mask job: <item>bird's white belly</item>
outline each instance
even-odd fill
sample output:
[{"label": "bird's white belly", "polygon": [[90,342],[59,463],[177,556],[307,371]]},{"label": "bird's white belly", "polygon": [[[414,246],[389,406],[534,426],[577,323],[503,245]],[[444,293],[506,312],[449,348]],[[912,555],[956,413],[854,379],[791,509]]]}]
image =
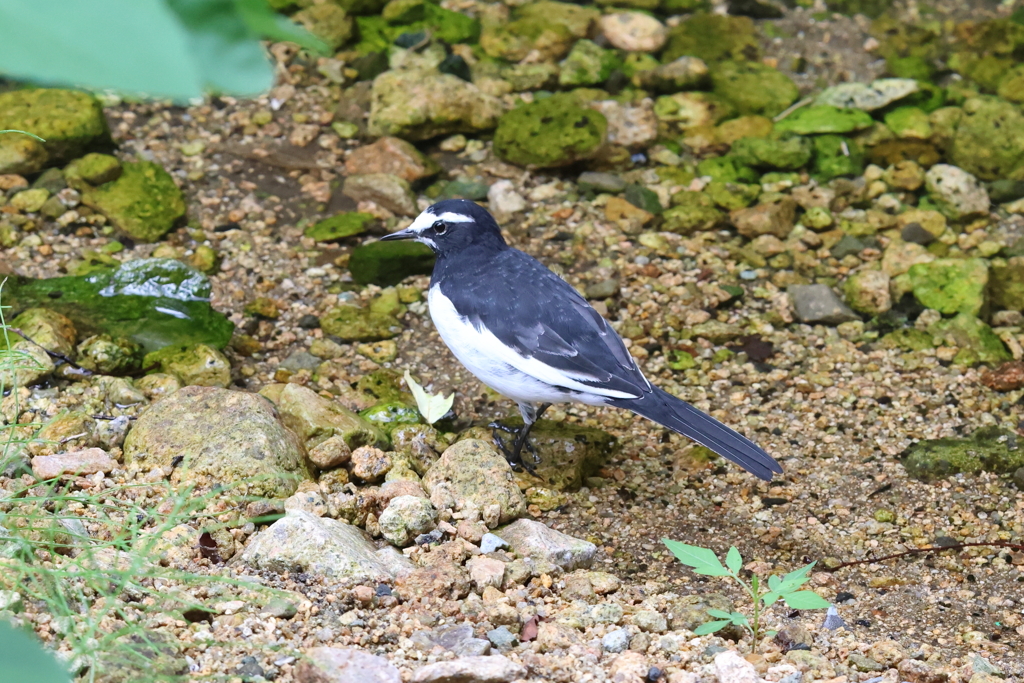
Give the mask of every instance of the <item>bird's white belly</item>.
[{"label": "bird's white belly", "polygon": [[428,294],[428,301],[431,317],[440,336],[458,360],[481,381],[499,393],[519,403],[556,403],[576,401],[593,405],[603,405],[607,397],[561,388],[540,380],[518,369],[501,359],[501,354],[487,352],[494,349],[496,339],[478,330],[458,314],[450,300],[442,294],[437,286],[432,286]]}]

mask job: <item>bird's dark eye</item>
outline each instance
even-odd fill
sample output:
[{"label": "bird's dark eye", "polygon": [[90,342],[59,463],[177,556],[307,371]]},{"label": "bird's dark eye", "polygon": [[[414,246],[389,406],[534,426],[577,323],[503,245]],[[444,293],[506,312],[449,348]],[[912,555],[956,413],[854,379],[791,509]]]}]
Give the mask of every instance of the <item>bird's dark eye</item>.
[{"label": "bird's dark eye", "polygon": [[447,229],[447,225],[442,221],[436,221],[432,226],[433,232],[437,235],[442,235],[446,233]]}]

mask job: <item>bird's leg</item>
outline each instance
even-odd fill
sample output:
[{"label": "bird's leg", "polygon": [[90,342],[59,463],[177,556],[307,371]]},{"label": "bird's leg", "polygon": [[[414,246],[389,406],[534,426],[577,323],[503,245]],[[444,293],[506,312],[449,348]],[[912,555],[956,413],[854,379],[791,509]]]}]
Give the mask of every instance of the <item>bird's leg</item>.
[{"label": "bird's leg", "polygon": [[[524,420],[524,425],[518,429],[509,428],[497,422],[491,423],[493,430],[493,438],[507,460],[514,469],[523,469],[537,477],[534,465],[540,462],[536,450],[529,441],[529,434],[533,426],[551,404],[546,403],[537,408],[530,404],[519,404],[520,410]],[[511,449],[509,449],[504,440],[498,435],[498,431],[515,435]],[[534,464],[530,465],[523,461],[522,452],[524,445],[531,454]]]}]

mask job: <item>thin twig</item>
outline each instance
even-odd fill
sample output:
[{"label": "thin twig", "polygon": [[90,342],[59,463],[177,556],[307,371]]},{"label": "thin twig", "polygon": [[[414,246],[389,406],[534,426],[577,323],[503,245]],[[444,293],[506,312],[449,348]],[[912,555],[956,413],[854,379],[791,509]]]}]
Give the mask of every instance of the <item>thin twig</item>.
[{"label": "thin twig", "polygon": [[47,349],[26,334],[20,328],[8,328],[19,336],[43,350],[50,356],[66,363],[74,368],[82,371],[91,376],[93,372],[79,365],[63,354]]},{"label": "thin twig", "polygon": [[892,559],[918,554],[951,550],[960,550],[971,547],[994,547],[1007,548],[1019,551],[1024,551],[1024,544],[1016,544],[1003,541],[996,541],[992,542],[985,542],[965,543],[943,546],[935,546],[913,549],[881,557],[843,563],[834,567],[823,567],[824,571],[833,572],[852,566],[882,562]]},{"label": "thin twig", "polygon": [[817,98],[813,97],[809,97],[795,103],[773,118],[773,122],[777,123],[784,119],[793,112],[813,102]]}]

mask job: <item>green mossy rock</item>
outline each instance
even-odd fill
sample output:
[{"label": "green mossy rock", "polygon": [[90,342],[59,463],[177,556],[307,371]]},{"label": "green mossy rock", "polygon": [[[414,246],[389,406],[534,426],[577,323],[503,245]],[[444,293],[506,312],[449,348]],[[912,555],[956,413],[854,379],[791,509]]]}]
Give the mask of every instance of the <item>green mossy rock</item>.
[{"label": "green mossy rock", "polygon": [[185,215],[186,207],[183,194],[163,167],[153,162],[144,161],[123,163],[121,175],[113,181],[82,193],[82,203],[104,214],[114,227],[138,241],[153,242],[162,238]]},{"label": "green mossy rock", "polygon": [[826,6],[831,11],[852,16],[858,14],[862,14],[870,18],[876,18],[891,8],[893,3],[892,0],[826,0]]},{"label": "green mossy rock", "polygon": [[143,360],[143,367],[148,371],[154,371],[172,375],[180,379],[183,385],[227,388],[231,384],[230,362],[220,351],[206,344],[196,344],[187,346],[170,346],[147,354]]},{"label": "green mossy rock", "polygon": [[802,135],[817,134],[843,134],[863,130],[872,126],[874,122],[868,113],[859,109],[833,107],[829,105],[817,105],[800,108],[775,125],[775,130],[795,132]]},{"label": "green mossy rock", "polygon": [[1024,167],[1024,115],[1012,104],[992,97],[979,97],[967,100],[962,107],[963,113],[956,127],[949,153],[950,162],[983,180],[995,180],[1013,177]]},{"label": "green mossy rock", "polygon": [[281,417],[281,421],[302,441],[307,451],[335,436],[339,436],[352,451],[361,446],[388,447],[388,439],[378,427],[335,401],[327,399],[308,388],[294,383],[267,385],[258,393],[274,403]]},{"label": "green mossy rock", "polygon": [[124,338],[113,338],[109,335],[103,334],[92,336],[85,339],[79,344],[77,351],[77,361],[80,366],[96,373],[106,375],[122,375],[136,372],[141,366],[141,348],[136,344]]},{"label": "green mossy rock", "polygon": [[747,184],[717,181],[713,181],[704,188],[704,193],[719,207],[727,211],[747,207],[755,201],[761,192],[761,186],[757,184]]},{"label": "green mossy rock", "polygon": [[[71,358],[74,354],[77,334],[74,324],[69,318],[49,309],[40,307],[25,310],[8,322],[12,328],[20,330],[31,340],[48,351]],[[23,338],[9,329],[7,334],[12,344]],[[0,350],[6,348],[4,337],[0,335]]]},{"label": "green mossy rock", "polygon": [[908,272],[912,291],[921,304],[947,315],[962,313],[977,316],[985,309],[985,293],[989,280],[988,262],[983,259],[950,259],[946,258],[911,266]]},{"label": "green mossy rock", "polygon": [[0,173],[14,173],[31,174],[41,170],[48,164],[61,164],[85,152],[89,147],[109,142],[109,133],[100,102],[89,93],[60,89],[35,88],[9,91],[0,94],[0,130],[22,130],[44,138],[44,143],[27,136],[14,134],[0,135]]},{"label": "green mossy rock", "polygon": [[393,338],[401,332],[402,325],[398,318],[405,313],[406,309],[399,300],[397,289],[390,287],[384,290],[365,307],[354,303],[346,303],[332,309],[321,318],[321,329],[327,334],[338,337],[344,341],[356,341],[367,342]]},{"label": "green mossy rock", "polygon": [[401,402],[379,403],[359,413],[362,418],[378,427],[386,433],[403,426],[420,423],[422,420],[417,408]]},{"label": "green mossy rock", "polygon": [[516,10],[514,20],[506,24],[491,23],[485,26],[480,36],[480,46],[488,56],[514,62],[520,61],[533,51],[547,60],[559,60],[569,52],[574,42],[589,36],[600,14],[598,10],[573,4],[544,0],[523,5]]},{"label": "green mossy rock", "polygon": [[705,231],[714,229],[724,222],[725,214],[717,208],[711,197],[703,193],[683,190],[672,196],[673,207],[667,210],[662,214],[663,222],[661,227],[663,231],[686,235],[690,234],[696,231]]},{"label": "green mossy rock", "polygon": [[584,39],[576,42],[567,57],[560,63],[559,84],[564,87],[570,87],[593,85],[604,83],[615,69],[622,65],[622,60],[614,50],[605,50],[592,41]]},{"label": "green mossy rock", "polygon": [[101,269],[87,275],[35,280],[17,277],[10,277],[3,290],[4,304],[12,306],[14,314],[34,307],[42,307],[61,314],[71,320],[81,336],[107,334],[113,338],[126,338],[151,351],[173,344],[184,345],[203,343],[222,349],[230,340],[234,327],[224,316],[209,307],[210,283],[206,276],[174,259],[141,259],[127,262],[115,269]]},{"label": "green mossy rock", "polygon": [[661,57],[663,63],[669,63],[682,56],[695,56],[710,64],[724,60],[756,60],[760,58],[760,50],[757,35],[753,21],[747,17],[722,15],[700,12],[690,17],[671,30]]},{"label": "green mossy rock", "polygon": [[886,125],[897,137],[924,140],[930,139],[932,135],[932,130],[928,114],[923,110],[914,106],[902,106],[886,113],[884,119]]},{"label": "green mossy rock", "polygon": [[654,111],[660,123],[682,130],[700,126],[713,126],[735,115],[737,110],[731,103],[711,93],[699,92],[684,92],[659,97],[655,100]]},{"label": "green mossy rock", "polygon": [[69,186],[80,191],[88,191],[94,186],[101,185],[115,180],[122,174],[122,166],[120,160],[111,155],[96,153],[90,153],[78,159],[74,160],[65,167],[63,175],[65,180]]},{"label": "green mossy rock", "polygon": [[336,4],[330,3],[323,3],[310,6],[297,12],[293,17],[295,21],[301,24],[312,34],[324,42],[333,50],[338,50],[352,37],[354,28],[354,21],[343,8]]},{"label": "green mossy rock", "polygon": [[880,345],[884,348],[898,348],[910,351],[921,351],[934,348],[933,338],[931,334],[925,331],[914,328],[902,328],[889,333],[880,339]]},{"label": "green mossy rock", "polygon": [[259,395],[213,387],[188,386],[152,404],[137,420],[123,443],[125,467],[134,472],[149,472],[157,468],[172,471],[171,482],[173,486],[193,486],[201,492],[228,486],[235,494],[285,498],[295,491],[300,480],[310,478],[303,449],[296,435],[282,424],[271,402]]},{"label": "green mossy rock", "polygon": [[973,474],[985,471],[1000,474],[1013,472],[1024,465],[1024,449],[1020,448],[1019,437],[1014,432],[996,427],[982,427],[965,439],[949,438],[922,441],[908,448],[901,456],[908,474],[917,479],[928,482],[961,473]]},{"label": "green mossy rock", "polygon": [[304,231],[304,235],[319,241],[332,241],[365,233],[366,225],[375,219],[372,214],[357,212],[344,212],[318,222],[307,227]]},{"label": "green mossy rock", "polygon": [[944,345],[957,347],[961,350],[954,359],[955,364],[967,366],[983,363],[993,364],[1013,359],[1003,343],[990,326],[968,313],[961,313],[953,318],[941,320],[929,327],[928,331]]},{"label": "green mossy rock", "polygon": [[403,387],[403,376],[394,370],[386,368],[381,368],[361,377],[356,384],[356,393],[376,403],[402,403],[408,405],[414,405],[415,401],[411,393]]},{"label": "green mossy rock", "polygon": [[757,183],[761,175],[737,157],[732,154],[720,157],[714,157],[702,160],[697,167],[698,176],[710,176],[713,180],[721,182],[732,182]]},{"label": "green mossy rock", "polygon": [[430,248],[417,242],[395,241],[377,241],[354,249],[351,254],[348,266],[355,282],[359,284],[374,284],[387,287],[397,284],[410,275],[431,274],[436,258]]},{"label": "green mossy rock", "polygon": [[862,147],[853,140],[834,135],[821,135],[813,137],[814,153],[813,171],[819,181],[827,181],[839,176],[858,176],[863,172],[865,164],[865,155]]},{"label": "green mossy rock", "polygon": [[607,122],[602,113],[580,106],[572,95],[555,95],[529,104],[524,104],[508,112],[501,117],[494,138],[494,150],[502,160],[524,166],[542,168],[564,166],[593,156],[604,143],[607,131]]},{"label": "green mossy rock", "polygon": [[734,104],[740,115],[762,115],[770,118],[779,114],[796,101],[799,96],[799,90],[794,82],[787,76],[773,68],[758,62],[724,61],[714,66],[711,71],[712,89],[714,93]]},{"label": "green mossy rock", "polygon": [[1004,99],[1017,104],[1024,102],[1024,65],[1018,65],[1009,70],[1000,80],[997,94]]},{"label": "green mossy rock", "polygon": [[1024,311],[1024,256],[1014,256],[1001,263],[992,263],[990,282],[990,293],[992,310],[1011,310]]},{"label": "green mossy rock", "polygon": [[733,144],[730,154],[739,164],[754,168],[786,171],[799,169],[807,165],[812,158],[813,146],[809,138],[786,132],[774,132],[766,138],[742,138]]}]

